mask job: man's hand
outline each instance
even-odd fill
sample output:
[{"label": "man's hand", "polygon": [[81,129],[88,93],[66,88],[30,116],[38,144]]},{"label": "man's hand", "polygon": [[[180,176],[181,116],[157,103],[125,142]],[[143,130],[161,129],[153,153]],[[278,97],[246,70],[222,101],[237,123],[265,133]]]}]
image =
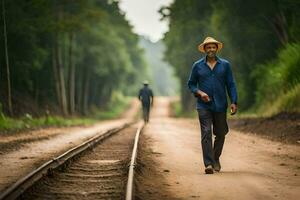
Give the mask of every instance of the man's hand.
[{"label": "man's hand", "polygon": [[201,99],[205,102],[209,102],[210,100],[209,96],[204,92],[203,92],[199,90],[198,90],[196,94],[197,96],[201,97]]},{"label": "man's hand", "polygon": [[231,115],[232,115],[236,114],[237,110],[237,105],[235,104],[231,104],[230,109]]}]

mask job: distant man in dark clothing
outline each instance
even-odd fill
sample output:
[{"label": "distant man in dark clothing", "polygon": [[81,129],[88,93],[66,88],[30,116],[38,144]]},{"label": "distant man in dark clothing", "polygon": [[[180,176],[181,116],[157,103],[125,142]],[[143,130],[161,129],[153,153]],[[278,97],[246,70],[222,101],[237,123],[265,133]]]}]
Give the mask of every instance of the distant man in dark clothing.
[{"label": "distant man in dark clothing", "polygon": [[[220,158],[225,140],[225,136],[228,132],[228,128],[226,116],[227,106],[227,99],[226,90],[228,94],[231,102],[230,106],[232,115],[237,112],[237,91],[230,64],[227,60],[217,57],[216,54],[223,47],[222,43],[208,36],[201,45],[197,46],[200,52],[206,53],[206,56],[194,63],[188,82],[188,86],[191,91],[197,98],[197,108],[201,131],[201,140],[205,169],[205,173],[211,174],[215,171],[220,171],[221,167],[220,162]],[[212,130],[215,136],[214,145],[212,147]]]},{"label": "distant man in dark clothing", "polygon": [[154,100],[153,96],[153,92],[152,91],[148,86],[149,85],[148,81],[144,81],[144,87],[141,89],[140,89],[138,97],[142,104],[143,114],[143,118],[146,123],[149,122],[150,106],[153,105],[153,100]]}]

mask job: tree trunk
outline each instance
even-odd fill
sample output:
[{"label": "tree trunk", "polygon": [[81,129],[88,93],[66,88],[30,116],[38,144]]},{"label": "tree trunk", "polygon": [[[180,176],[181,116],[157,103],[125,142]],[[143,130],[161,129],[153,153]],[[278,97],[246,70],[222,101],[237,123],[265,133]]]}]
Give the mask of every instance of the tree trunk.
[{"label": "tree trunk", "polygon": [[38,77],[36,77],[34,83],[34,96],[35,104],[38,105],[39,105],[39,98],[40,92],[38,84],[39,86],[38,82],[39,83]]},{"label": "tree trunk", "polygon": [[[60,94],[61,100],[60,98],[61,105],[61,109],[64,116],[68,115],[67,103],[66,92],[65,86],[64,73],[64,69],[62,65],[61,64],[61,50],[58,44],[57,44],[56,49],[56,56],[55,54],[56,60],[56,65],[58,74],[59,86],[60,90]],[[58,43],[58,41],[56,42]]]},{"label": "tree trunk", "polygon": [[84,75],[83,69],[81,69],[79,68],[76,73],[77,73],[76,78],[77,76],[76,85],[76,91],[78,91],[74,94],[76,94],[76,100],[75,102],[76,106],[76,110],[80,112],[81,113],[83,113],[82,107],[83,103],[82,96],[83,98],[82,92],[83,94],[83,84],[84,80],[83,73]]},{"label": "tree trunk", "polygon": [[287,25],[286,18],[282,11],[280,11],[275,17],[273,21],[273,25],[276,33],[282,45],[283,45],[287,44],[289,40],[288,35],[288,29]]},{"label": "tree trunk", "polygon": [[[59,84],[58,75],[57,67],[56,58],[56,44],[54,44],[52,55],[52,61],[53,71],[55,86],[57,98],[58,104],[61,108],[61,95],[60,97],[61,93]],[[54,36],[54,42],[56,42],[56,38]]]},{"label": "tree trunk", "polygon": [[[56,30],[54,41],[54,48],[55,64],[57,75],[58,82],[60,95],[59,94],[60,100],[60,104],[61,110],[63,115],[66,116],[68,115],[68,109],[67,102],[65,85],[64,72],[64,68],[62,65],[62,54],[61,50],[62,48],[59,42],[60,41],[59,34],[59,30]],[[58,24],[62,18],[63,13],[62,6],[63,5],[59,4],[58,5],[57,11],[53,11],[57,14],[56,18]]]},{"label": "tree trunk", "polygon": [[86,70],[86,72],[84,81],[83,92],[82,90],[83,98],[82,96],[83,102],[83,106],[82,110],[84,115],[87,115],[88,114],[88,110],[89,94],[89,82],[90,84],[89,78],[90,74],[88,70]]},{"label": "tree trunk", "polygon": [[269,16],[264,16],[264,17],[266,20],[271,26],[271,27],[275,33],[278,39],[283,46],[289,42],[288,30],[286,18],[283,12],[282,11],[278,11],[278,13],[274,16],[271,18],[267,17]]},{"label": "tree trunk", "polygon": [[74,114],[75,110],[75,67],[73,59],[73,50],[74,38],[74,34],[75,33],[71,32],[69,34],[69,74],[68,78],[69,98],[69,108],[70,114]]},{"label": "tree trunk", "polygon": [[182,112],[186,113],[191,112],[195,109],[195,104],[196,100],[187,88],[186,83],[186,79],[182,80],[181,81],[181,102]]},{"label": "tree trunk", "polygon": [[11,91],[11,84],[10,75],[9,58],[8,54],[7,39],[6,23],[5,10],[5,0],[2,0],[3,18],[4,36],[5,54],[6,69],[7,79],[7,96],[8,110],[11,117],[13,114],[12,102]]}]

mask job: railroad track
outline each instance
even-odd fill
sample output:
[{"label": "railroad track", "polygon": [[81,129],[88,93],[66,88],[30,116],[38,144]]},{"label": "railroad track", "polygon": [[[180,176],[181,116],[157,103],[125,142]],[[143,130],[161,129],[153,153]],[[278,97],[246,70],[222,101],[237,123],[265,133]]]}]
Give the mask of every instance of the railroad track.
[{"label": "railroad track", "polygon": [[108,131],[70,150],[53,160],[49,161],[20,180],[1,194],[0,199],[83,199],[122,199],[131,200],[133,196],[133,171],[135,163],[136,154],[139,135],[143,127],[142,123],[127,125],[114,129]]}]

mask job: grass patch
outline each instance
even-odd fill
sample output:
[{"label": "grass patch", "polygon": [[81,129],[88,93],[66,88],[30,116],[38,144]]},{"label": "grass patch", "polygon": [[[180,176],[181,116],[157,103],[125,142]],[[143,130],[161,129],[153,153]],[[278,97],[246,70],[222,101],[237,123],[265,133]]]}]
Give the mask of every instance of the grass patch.
[{"label": "grass patch", "polygon": [[300,43],[292,43],[287,45],[279,51],[276,58],[267,62],[263,64],[257,65],[251,75],[254,80],[257,87],[255,91],[256,102],[253,107],[259,114],[267,117],[278,114],[278,113],[287,112],[291,113],[300,111],[300,67]]},{"label": "grass patch", "polygon": [[269,102],[268,103],[264,101],[257,107],[253,107],[250,109],[244,112],[238,112],[233,118],[243,119],[244,118],[268,118],[277,115],[281,113],[300,113],[300,84],[297,84],[296,86],[289,90],[277,96],[279,97],[274,100],[269,100]]},{"label": "grass patch", "polygon": [[114,119],[120,116],[129,106],[130,102],[132,98],[130,97],[121,97],[123,98],[118,98],[113,101],[104,109],[91,109],[94,110],[92,113],[93,118],[101,120],[108,119]]},{"label": "grass patch", "polygon": [[1,133],[4,132],[10,132],[22,130],[27,129],[31,129],[45,127],[49,127],[53,126],[60,127],[65,126],[86,125],[90,125],[96,122],[98,120],[91,118],[65,118],[58,116],[54,116],[35,118],[31,117],[28,113],[24,117],[17,119],[5,117],[1,117],[0,120],[0,129]]},{"label": "grass patch", "polygon": [[262,102],[260,106],[251,108],[251,111],[250,111],[245,114],[251,113],[257,117],[270,117],[276,115],[280,113],[300,113],[300,84],[297,84],[296,86],[289,90],[277,96],[279,97],[274,100],[269,100],[268,104],[267,102]]},{"label": "grass patch", "polygon": [[269,116],[277,114],[283,112],[291,112],[289,113],[298,112],[299,114],[300,110],[300,84],[299,84],[293,88],[280,96],[277,100],[272,103],[266,108],[265,109],[261,108],[260,107],[260,112],[264,111],[265,115]]},{"label": "grass patch", "polygon": [[4,134],[8,132],[13,132],[22,130],[26,129],[30,129],[46,127],[50,127],[55,126],[53,127],[83,126],[90,125],[95,123],[100,120],[114,119],[120,116],[129,106],[131,98],[129,97],[124,97],[122,98],[118,98],[114,100],[104,109],[94,108],[89,116],[85,117],[67,117],[67,118],[59,116],[46,116],[37,118],[33,118],[30,114],[27,114],[22,117],[17,119],[4,116],[0,110],[0,134]]}]

